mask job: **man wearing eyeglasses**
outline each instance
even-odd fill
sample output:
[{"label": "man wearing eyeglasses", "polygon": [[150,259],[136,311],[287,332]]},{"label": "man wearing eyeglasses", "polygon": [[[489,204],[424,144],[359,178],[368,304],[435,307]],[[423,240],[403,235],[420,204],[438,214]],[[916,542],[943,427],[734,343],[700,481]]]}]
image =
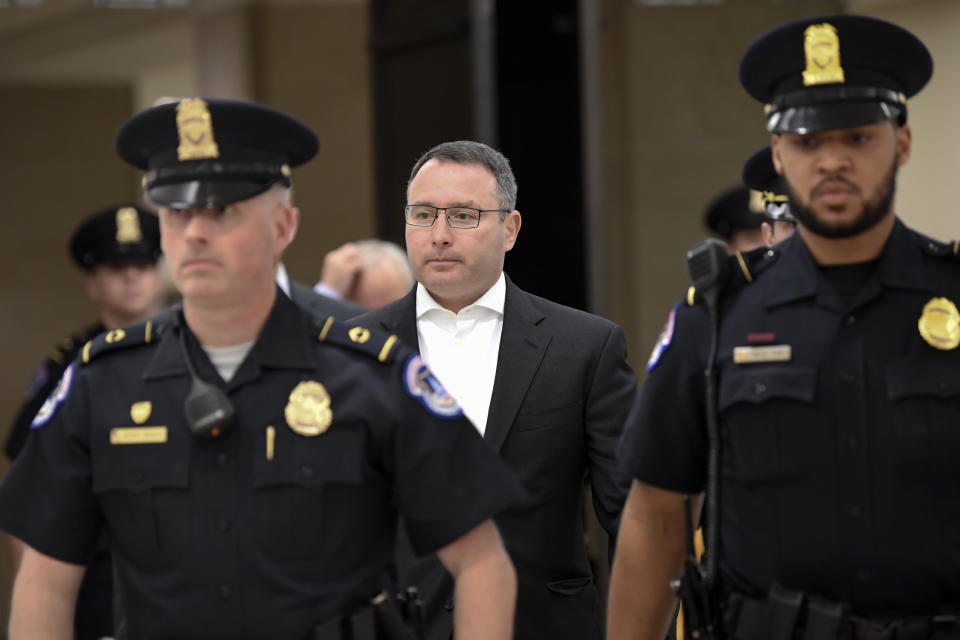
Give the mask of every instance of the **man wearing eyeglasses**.
[{"label": "man wearing eyeglasses", "polygon": [[[496,519],[517,570],[519,586],[514,638],[589,639],[602,638],[602,607],[585,552],[581,492],[585,476],[591,481],[597,518],[610,535],[615,533],[627,485],[614,466],[614,450],[635,393],[636,377],[627,362],[623,329],[605,319],[547,301],[518,289],[503,272],[505,253],[514,247],[522,222],[516,207],[516,182],[506,157],[482,143],[462,141],[439,144],[421,157],[411,171],[405,211],[407,253],[418,284],[403,299],[360,317],[353,322],[369,327],[386,328],[419,350],[490,446],[512,467],[527,489],[531,499]],[[401,539],[397,554],[401,583],[418,585],[424,598],[428,640],[447,640],[452,628],[452,582],[434,555],[417,559]]]}]

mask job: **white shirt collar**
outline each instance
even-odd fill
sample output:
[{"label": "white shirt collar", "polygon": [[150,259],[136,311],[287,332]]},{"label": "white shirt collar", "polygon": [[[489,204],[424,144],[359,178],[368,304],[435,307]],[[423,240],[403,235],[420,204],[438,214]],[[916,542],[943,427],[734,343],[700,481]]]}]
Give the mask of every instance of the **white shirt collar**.
[{"label": "white shirt collar", "polygon": [[[502,316],[504,311],[506,286],[504,273],[501,272],[499,278],[490,288],[473,303],[463,308],[460,312],[461,313],[473,308],[480,307],[490,310]],[[429,312],[437,310],[446,310],[431,295],[423,285],[418,281],[416,295],[416,315],[418,319]]]},{"label": "white shirt collar", "polygon": [[279,263],[275,278],[276,283],[287,296],[290,297],[290,278],[283,262]]}]

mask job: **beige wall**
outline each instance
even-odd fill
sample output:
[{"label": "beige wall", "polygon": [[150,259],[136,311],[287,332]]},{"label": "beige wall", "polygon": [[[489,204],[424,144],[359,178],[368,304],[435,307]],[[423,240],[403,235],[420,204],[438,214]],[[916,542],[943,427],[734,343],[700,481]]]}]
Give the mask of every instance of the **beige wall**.
[{"label": "beige wall", "polygon": [[851,12],[865,13],[900,24],[914,33],[927,45],[934,59],[934,74],[926,88],[908,103],[908,119],[913,132],[913,146],[910,161],[899,173],[897,204],[897,212],[908,224],[929,235],[945,240],[960,239],[960,223],[957,219],[957,206],[953,188],[957,182],[960,165],[960,127],[957,122],[960,108],[960,40],[960,2],[952,0],[851,0],[846,4]]}]

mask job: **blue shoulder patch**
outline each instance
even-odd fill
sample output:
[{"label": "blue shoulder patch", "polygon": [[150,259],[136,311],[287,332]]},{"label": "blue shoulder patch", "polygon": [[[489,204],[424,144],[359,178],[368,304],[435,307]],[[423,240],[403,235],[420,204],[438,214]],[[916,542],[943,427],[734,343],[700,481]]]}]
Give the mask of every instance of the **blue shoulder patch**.
[{"label": "blue shoulder patch", "polygon": [[75,364],[71,363],[64,372],[58,383],[39,410],[32,422],[30,428],[33,429],[39,428],[47,424],[53,416],[60,405],[68,398],[71,387]]},{"label": "blue shoulder patch", "polygon": [[419,401],[430,413],[440,418],[451,419],[459,417],[463,414],[462,408],[443,386],[419,355],[415,354],[409,357],[404,368],[403,377],[404,386],[408,394]]},{"label": "blue shoulder patch", "polygon": [[671,344],[674,332],[677,308],[676,303],[671,310],[667,320],[653,348],[646,367],[647,372],[655,368],[663,354]]}]

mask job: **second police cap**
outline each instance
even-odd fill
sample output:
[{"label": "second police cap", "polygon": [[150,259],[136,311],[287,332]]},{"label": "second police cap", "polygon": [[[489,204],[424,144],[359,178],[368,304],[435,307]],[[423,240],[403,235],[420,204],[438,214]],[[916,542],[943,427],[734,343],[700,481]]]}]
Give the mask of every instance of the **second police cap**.
[{"label": "second police cap", "polygon": [[771,147],[768,145],[752,153],[744,165],[742,172],[742,178],[745,185],[750,189],[760,194],[760,198],[765,207],[765,217],[772,221],[797,222],[790,208],[788,191],[782,177],[777,173],[773,162]]},{"label": "second police cap", "polygon": [[932,75],[933,61],[926,47],[916,36],[899,26],[876,18],[847,14],[833,14],[800,19],[783,24],[761,35],[747,47],[740,64],[739,75],[741,83],[750,95],[765,104],[767,130],[773,133],[790,132],[804,134],[824,130],[861,126],[895,118],[902,122],[906,121],[906,100],[921,90]]},{"label": "second police cap", "polygon": [[131,204],[106,208],[86,218],[78,227],[71,238],[69,246],[70,255],[81,268],[89,271],[102,264],[124,265],[131,264],[155,264],[161,255],[159,224],[156,214]]},{"label": "second police cap", "polygon": [[130,117],[120,128],[114,141],[117,154],[130,164],[145,171],[144,189],[147,200],[157,205],[181,209],[188,208],[221,207],[256,196],[278,183],[291,185],[291,169],[308,161],[316,154],[319,146],[317,138],[311,129],[288,114],[255,102],[217,99],[188,98],[155,106]]},{"label": "second police cap", "polygon": [[764,210],[758,194],[752,194],[750,190],[744,187],[736,187],[722,194],[710,203],[705,214],[705,223],[708,228],[724,239],[730,239],[735,231],[759,229],[764,219],[762,215]]}]

